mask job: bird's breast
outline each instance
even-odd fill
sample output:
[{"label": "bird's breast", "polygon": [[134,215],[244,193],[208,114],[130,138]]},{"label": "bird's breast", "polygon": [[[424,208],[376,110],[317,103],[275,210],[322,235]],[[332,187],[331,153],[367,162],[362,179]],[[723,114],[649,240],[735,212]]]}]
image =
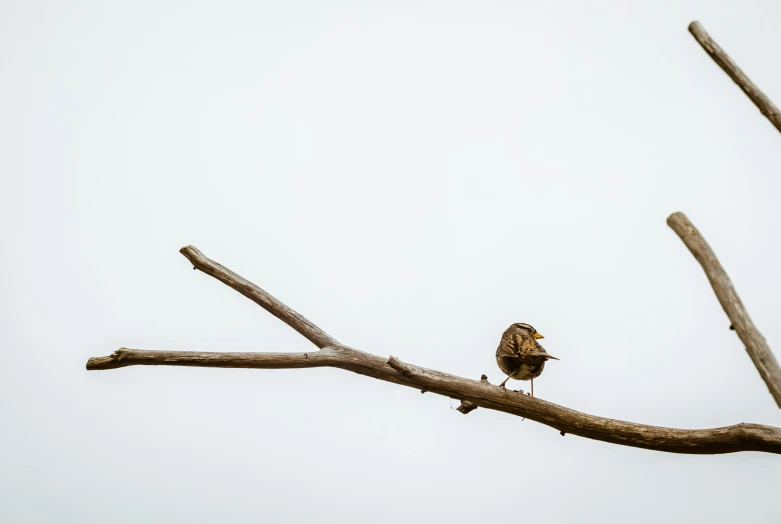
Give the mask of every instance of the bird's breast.
[{"label": "bird's breast", "polygon": [[544,367],[544,362],[536,363],[527,363],[523,362],[520,366],[514,374],[513,372],[512,378],[519,380],[529,380],[536,377],[540,375]]}]

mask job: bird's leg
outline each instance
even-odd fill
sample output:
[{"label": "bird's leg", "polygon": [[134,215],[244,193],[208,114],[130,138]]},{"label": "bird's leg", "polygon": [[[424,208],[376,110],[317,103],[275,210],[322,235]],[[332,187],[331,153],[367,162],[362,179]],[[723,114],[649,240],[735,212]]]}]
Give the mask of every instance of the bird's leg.
[{"label": "bird's leg", "polygon": [[499,385],[499,387],[504,388],[507,381],[509,380],[510,376],[508,375],[504,381]]},{"label": "bird's leg", "polygon": [[534,391],[533,382],[533,378],[531,378],[531,396],[534,397]]}]

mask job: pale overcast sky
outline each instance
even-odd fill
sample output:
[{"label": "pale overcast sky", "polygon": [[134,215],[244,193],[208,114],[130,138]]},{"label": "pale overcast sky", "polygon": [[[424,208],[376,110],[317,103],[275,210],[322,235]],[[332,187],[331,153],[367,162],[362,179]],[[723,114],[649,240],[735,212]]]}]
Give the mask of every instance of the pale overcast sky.
[{"label": "pale overcast sky", "polygon": [[177,250],[188,243],[271,292],[347,345],[468,377],[502,380],[493,356],[502,331],[513,322],[531,322],[545,337],[545,347],[558,358],[534,385],[539,397],[592,414],[664,426],[702,429],[746,421],[781,426],[781,414],[730,326],[698,264],[664,220],[672,211],[683,210],[713,246],[770,346],[781,352],[780,135],[689,35],[686,25],[697,19],[772,99],[781,104],[781,3],[776,1],[426,2],[42,2],[25,0],[0,5],[0,201],[2,212],[2,366],[0,370],[0,521],[9,523],[420,522],[778,523],[781,457],[757,452],[705,457],[664,454],[566,436],[532,421],[482,409],[464,417],[445,399],[338,370],[234,370],[138,367],[87,373],[87,357],[106,355],[121,346],[151,349],[222,351],[300,351],[314,346],[238,293],[192,268]]}]

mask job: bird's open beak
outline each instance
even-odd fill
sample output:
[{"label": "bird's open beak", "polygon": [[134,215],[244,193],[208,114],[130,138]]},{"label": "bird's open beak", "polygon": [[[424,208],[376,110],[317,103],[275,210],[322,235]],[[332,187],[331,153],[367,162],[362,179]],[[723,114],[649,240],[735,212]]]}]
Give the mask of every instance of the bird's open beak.
[{"label": "bird's open beak", "polygon": [[533,336],[534,336],[535,339],[543,339],[544,337],[539,333],[535,332]]},{"label": "bird's open beak", "polygon": [[558,358],[548,354],[546,354],[546,358],[548,359],[561,360],[559,359]]}]

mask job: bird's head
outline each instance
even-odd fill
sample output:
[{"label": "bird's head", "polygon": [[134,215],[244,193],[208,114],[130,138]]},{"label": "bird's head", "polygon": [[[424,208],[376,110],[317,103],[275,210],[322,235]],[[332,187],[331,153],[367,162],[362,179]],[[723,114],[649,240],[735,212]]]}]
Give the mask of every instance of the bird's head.
[{"label": "bird's head", "polygon": [[[517,323],[513,325],[518,329],[525,332],[534,339],[543,339],[544,337],[532,326],[528,324],[522,323]],[[546,360],[550,359],[559,360],[558,358],[551,355],[547,353],[545,349],[539,344],[535,344],[536,347],[528,354],[540,357]]]},{"label": "bird's head", "polygon": [[544,338],[534,327],[528,324],[522,323],[517,323],[513,325],[518,329],[526,332],[534,338],[536,339],[540,339]]}]

